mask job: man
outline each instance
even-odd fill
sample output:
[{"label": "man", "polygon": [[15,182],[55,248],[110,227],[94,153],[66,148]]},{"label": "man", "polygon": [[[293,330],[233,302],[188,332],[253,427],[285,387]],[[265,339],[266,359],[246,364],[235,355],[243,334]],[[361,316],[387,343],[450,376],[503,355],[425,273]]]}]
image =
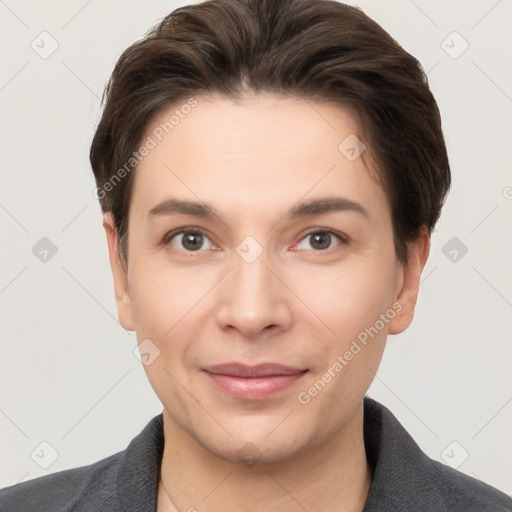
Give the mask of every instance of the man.
[{"label": "man", "polygon": [[278,511],[477,511],[512,510],[512,499],[499,491],[427,458],[388,410],[365,396],[379,366],[388,334],[402,333],[412,322],[421,273],[429,254],[429,240],[451,182],[438,109],[418,62],[359,10],[335,2],[303,0],[216,0],[175,10],[145,38],[123,53],[108,85],[104,112],[92,143],[91,160],[104,219],[120,322],[125,329],[136,331],[149,379],[164,409],[125,450],[89,466],[60,472],[0,491],[0,507],[10,511]]}]

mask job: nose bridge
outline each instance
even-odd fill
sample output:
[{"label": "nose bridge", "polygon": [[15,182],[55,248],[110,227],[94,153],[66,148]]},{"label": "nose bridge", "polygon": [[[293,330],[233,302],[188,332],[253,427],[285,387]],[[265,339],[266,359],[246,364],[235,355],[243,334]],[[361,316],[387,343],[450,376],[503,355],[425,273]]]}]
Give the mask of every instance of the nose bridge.
[{"label": "nose bridge", "polygon": [[233,268],[223,285],[218,311],[218,320],[221,327],[234,327],[247,337],[254,336],[265,328],[273,325],[283,328],[288,328],[291,317],[286,295],[286,290],[268,267],[270,263],[268,253],[261,248],[256,248],[250,239],[246,244],[242,242],[237,249],[237,254],[233,254]]}]

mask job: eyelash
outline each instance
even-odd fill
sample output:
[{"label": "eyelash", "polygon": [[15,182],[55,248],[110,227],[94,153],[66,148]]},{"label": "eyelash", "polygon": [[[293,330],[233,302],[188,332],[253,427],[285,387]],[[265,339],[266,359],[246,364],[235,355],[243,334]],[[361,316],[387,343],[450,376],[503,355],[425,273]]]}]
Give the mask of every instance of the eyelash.
[{"label": "eyelash", "polygon": [[[328,249],[320,250],[312,250],[317,253],[327,252],[339,246],[348,244],[349,238],[345,235],[329,229],[316,229],[308,232],[302,236],[302,237],[296,245],[301,242],[309,236],[316,234],[329,234],[339,239],[339,244]],[[181,228],[168,232],[163,239],[163,245],[170,245],[172,240],[178,235],[187,233],[194,234],[199,234],[207,238],[214,245],[215,245],[207,234],[201,229],[197,227],[190,226],[190,227]],[[183,249],[180,251],[186,254],[191,254],[204,252],[204,250],[188,251]]]}]

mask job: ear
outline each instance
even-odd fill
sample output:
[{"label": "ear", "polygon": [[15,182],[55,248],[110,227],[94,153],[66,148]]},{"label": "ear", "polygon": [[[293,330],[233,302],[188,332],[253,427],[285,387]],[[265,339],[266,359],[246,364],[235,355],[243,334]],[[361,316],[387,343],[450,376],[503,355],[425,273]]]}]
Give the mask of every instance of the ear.
[{"label": "ear", "polygon": [[398,313],[390,322],[388,332],[390,334],[398,334],[406,330],[413,320],[419,289],[421,274],[428,258],[430,250],[430,236],[427,228],[423,227],[417,239],[409,244],[409,256],[407,264],[402,265],[401,273],[401,286],[397,292],[395,300],[402,306]]},{"label": "ear", "polygon": [[133,315],[129,290],[127,272],[120,259],[118,243],[118,236],[112,212],[106,212],[103,217],[103,227],[105,228],[108,244],[110,264],[113,276],[115,295],[119,320],[124,329],[134,331]]}]

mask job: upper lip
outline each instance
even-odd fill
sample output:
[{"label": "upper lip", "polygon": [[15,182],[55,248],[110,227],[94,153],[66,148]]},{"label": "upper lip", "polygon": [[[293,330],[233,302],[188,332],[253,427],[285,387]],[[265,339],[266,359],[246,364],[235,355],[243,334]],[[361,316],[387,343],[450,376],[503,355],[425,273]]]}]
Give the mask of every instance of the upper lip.
[{"label": "upper lip", "polygon": [[290,375],[299,374],[305,372],[306,370],[295,368],[280,364],[272,363],[268,363],[251,366],[239,363],[226,363],[204,368],[205,371],[214,374],[245,378],[252,378],[283,375]]}]

